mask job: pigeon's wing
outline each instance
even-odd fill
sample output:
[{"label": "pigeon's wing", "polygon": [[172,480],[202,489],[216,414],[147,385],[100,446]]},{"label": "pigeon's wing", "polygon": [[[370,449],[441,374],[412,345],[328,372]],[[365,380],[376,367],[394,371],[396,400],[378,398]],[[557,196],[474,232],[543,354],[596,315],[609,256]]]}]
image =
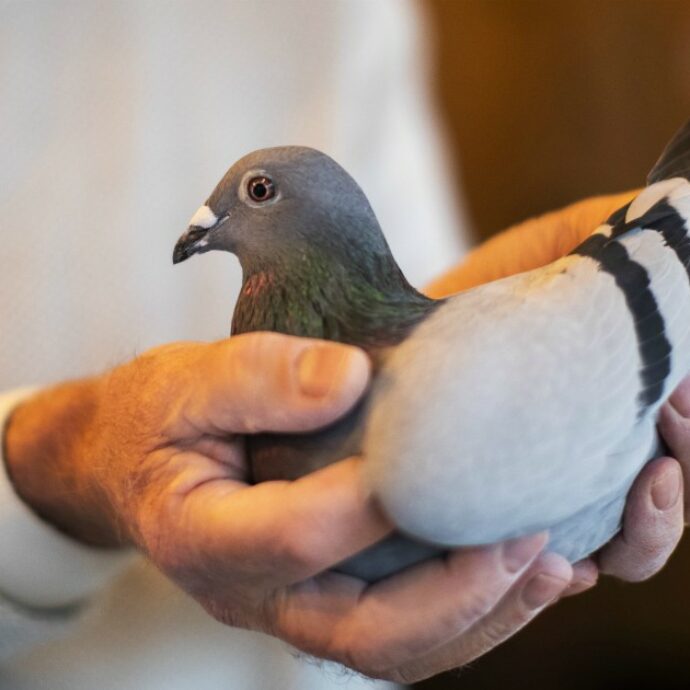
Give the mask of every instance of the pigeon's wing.
[{"label": "pigeon's wing", "polygon": [[[428,541],[451,545],[491,542],[557,525],[586,508],[624,492],[655,446],[654,421],[659,406],[690,367],[690,285],[685,267],[661,230],[647,228],[644,213],[635,225],[630,206],[595,234],[587,248],[543,268],[464,292],[443,304],[389,356],[372,396],[364,443],[368,477],[385,511],[402,530]],[[688,185],[661,195],[670,210],[654,218],[685,233],[684,217],[690,216]],[[648,212],[659,205],[659,199],[636,207]]]},{"label": "pigeon's wing", "polygon": [[648,185],[664,180],[680,177],[690,181],[690,121],[688,121],[675,135],[663,151],[658,161],[650,172],[647,178]]}]

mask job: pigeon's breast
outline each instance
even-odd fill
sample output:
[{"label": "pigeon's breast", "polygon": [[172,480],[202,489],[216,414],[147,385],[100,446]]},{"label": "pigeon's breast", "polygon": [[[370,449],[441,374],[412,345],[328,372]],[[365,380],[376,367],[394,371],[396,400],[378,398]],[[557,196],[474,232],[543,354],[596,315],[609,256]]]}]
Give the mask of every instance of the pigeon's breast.
[{"label": "pigeon's breast", "polygon": [[[647,458],[654,443],[654,418],[663,397],[690,367],[687,353],[677,357],[661,352],[669,361],[656,404],[641,408],[644,368],[650,365],[641,339],[654,336],[639,325],[638,318],[650,318],[649,308],[642,314],[614,271],[608,271],[597,257],[576,254],[539,269],[458,294],[441,307],[389,356],[374,390],[364,441],[368,477],[385,511],[402,530],[419,538],[446,545],[485,543],[551,527],[626,487]],[[686,271],[657,232],[640,230],[621,241],[629,260],[640,265],[649,280],[633,286],[636,298],[653,300],[663,336],[680,351],[689,353],[690,293]],[[623,272],[632,281],[629,266]]]}]

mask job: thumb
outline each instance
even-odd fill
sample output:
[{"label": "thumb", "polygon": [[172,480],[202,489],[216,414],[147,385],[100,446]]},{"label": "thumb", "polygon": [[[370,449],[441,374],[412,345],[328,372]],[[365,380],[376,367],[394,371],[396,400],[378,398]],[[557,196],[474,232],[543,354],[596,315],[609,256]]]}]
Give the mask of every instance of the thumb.
[{"label": "thumb", "polygon": [[187,394],[183,396],[183,418],[203,433],[220,434],[224,433],[289,432],[309,431],[330,423],[348,411],[363,394],[370,377],[370,360],[362,350],[348,345],[271,333],[249,333],[214,343],[206,347],[192,377],[186,377],[189,381]]}]

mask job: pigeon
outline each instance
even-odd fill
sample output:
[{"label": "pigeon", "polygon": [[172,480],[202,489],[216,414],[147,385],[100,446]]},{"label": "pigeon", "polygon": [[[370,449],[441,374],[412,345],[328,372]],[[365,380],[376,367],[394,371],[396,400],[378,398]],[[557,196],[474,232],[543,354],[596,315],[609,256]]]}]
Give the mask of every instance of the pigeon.
[{"label": "pigeon", "polygon": [[241,263],[244,278],[232,319],[232,335],[262,330],[344,342],[364,348],[374,361],[375,374],[369,394],[343,419],[313,434],[260,434],[247,439],[253,480],[293,479],[354,454],[362,454],[365,478],[379,506],[396,527],[396,533],[338,565],[336,570],[373,582],[454,548],[487,544],[549,530],[549,548],[574,562],[597,550],[619,531],[626,495],[644,464],[663,453],[655,422],[660,408],[690,368],[690,121],[674,136],[648,177],[648,186],[631,202],[614,213],[570,254],[544,267],[485,284],[441,300],[431,300],[411,286],[396,263],[369,202],[353,178],[325,153],[293,145],[256,151],[235,162],[193,218],[173,250],[174,264],[210,250],[232,251]]}]

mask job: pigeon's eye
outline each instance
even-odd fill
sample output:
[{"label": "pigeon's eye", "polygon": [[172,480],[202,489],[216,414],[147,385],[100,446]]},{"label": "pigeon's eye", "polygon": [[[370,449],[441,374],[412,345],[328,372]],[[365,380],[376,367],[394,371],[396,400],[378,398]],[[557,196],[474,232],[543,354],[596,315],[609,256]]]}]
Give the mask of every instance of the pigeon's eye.
[{"label": "pigeon's eye", "polygon": [[275,195],[275,187],[273,181],[268,176],[258,176],[250,179],[247,184],[247,191],[250,197],[253,201],[261,203],[272,199]]}]

